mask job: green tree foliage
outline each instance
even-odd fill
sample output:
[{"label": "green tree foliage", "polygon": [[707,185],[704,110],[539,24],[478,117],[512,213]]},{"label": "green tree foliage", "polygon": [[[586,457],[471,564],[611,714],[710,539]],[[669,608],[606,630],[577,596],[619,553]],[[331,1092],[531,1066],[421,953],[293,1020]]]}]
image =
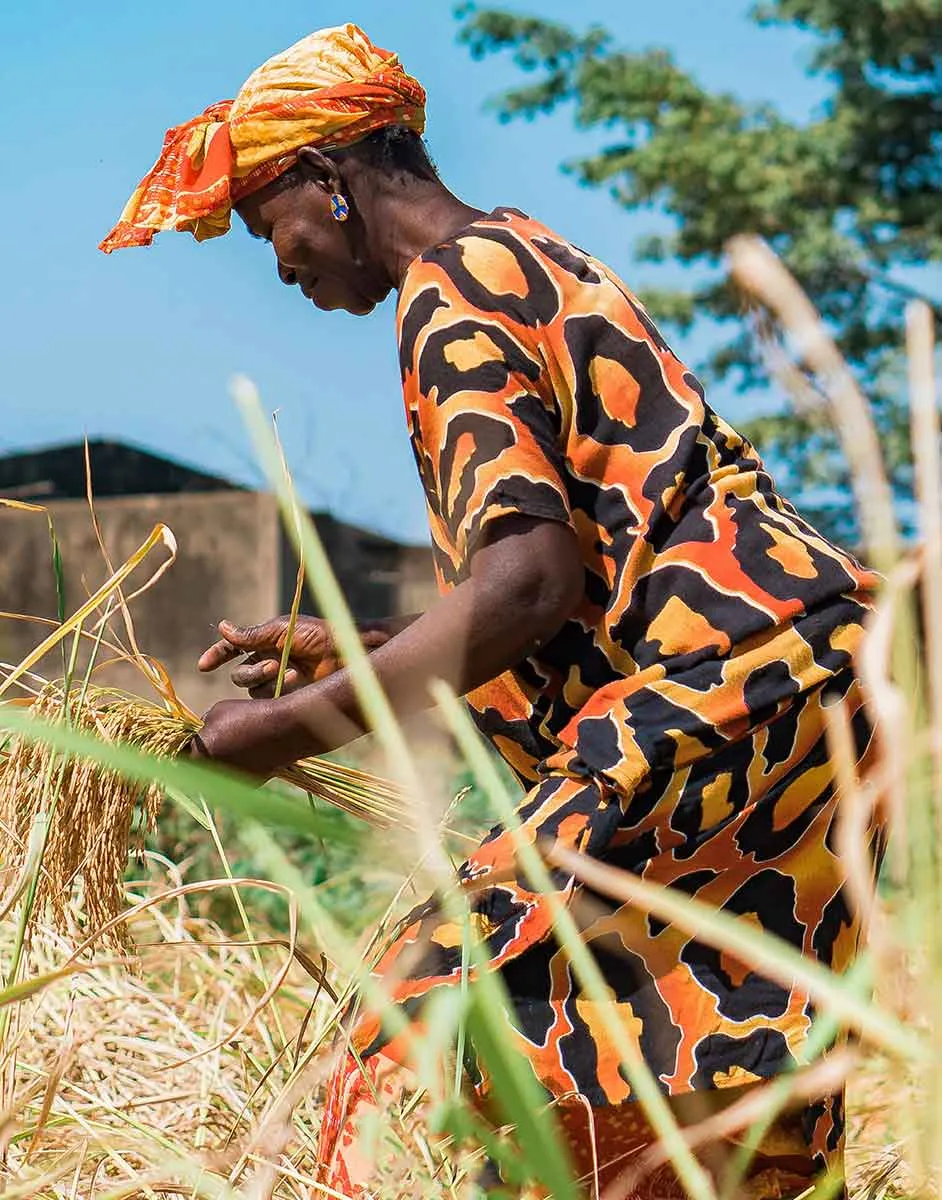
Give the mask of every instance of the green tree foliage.
[{"label": "green tree foliage", "polygon": [[[672,234],[642,238],[634,247],[637,260],[654,263],[672,261],[699,268],[689,289],[645,291],[642,296],[659,319],[683,330],[701,316],[718,320],[725,335],[706,367],[747,390],[765,379],[753,323],[742,321],[743,301],[718,270],[725,242],[736,233],[757,232],[783,257],[813,298],[873,397],[900,496],[907,496],[909,476],[900,434],[905,425],[898,371],[891,369],[901,341],[903,307],[913,291],[899,281],[898,268],[937,264],[942,255],[942,0],[769,0],[752,10],[755,22],[796,26],[816,36],[817,48],[808,70],[826,78],[832,90],[821,111],[804,124],[790,120],[771,104],[746,103],[733,92],[710,92],[665,51],[621,49],[601,27],[579,32],[557,23],[474,6],[461,8],[462,36],[476,57],[504,49],[533,80],[496,100],[500,118],[533,117],[572,103],[579,127],[604,131],[607,143],[599,152],[565,165],[584,185],[609,187],[618,203],[630,211],[656,206],[672,218]],[[845,536],[854,536],[848,504],[834,504],[834,491],[847,483],[832,438],[811,411],[752,422],[748,431],[784,473],[816,521]]]}]

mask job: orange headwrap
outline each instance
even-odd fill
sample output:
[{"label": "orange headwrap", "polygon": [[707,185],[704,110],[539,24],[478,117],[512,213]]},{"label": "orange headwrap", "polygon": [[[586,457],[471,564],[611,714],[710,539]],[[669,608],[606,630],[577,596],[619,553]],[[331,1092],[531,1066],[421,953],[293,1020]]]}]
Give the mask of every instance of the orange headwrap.
[{"label": "orange headwrap", "polygon": [[221,235],[229,230],[232,205],[292,167],[300,148],[311,144],[324,151],[352,144],[385,125],[400,124],[422,133],[425,126],[425,91],[418,82],[405,72],[396,56],[376,47],[357,26],[350,24],[313,33],[256,69],[233,100],[216,103],[195,119],[167,131],[159,159],[129,200],[116,227],[99,246],[106,254],[118,248],[151,244],[155,232],[171,229],[192,232],[198,241]]}]

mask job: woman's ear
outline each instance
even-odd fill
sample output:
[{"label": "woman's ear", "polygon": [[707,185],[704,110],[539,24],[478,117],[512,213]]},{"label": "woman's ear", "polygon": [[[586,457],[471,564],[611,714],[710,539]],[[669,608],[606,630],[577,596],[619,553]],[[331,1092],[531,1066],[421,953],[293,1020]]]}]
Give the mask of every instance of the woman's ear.
[{"label": "woman's ear", "polygon": [[342,193],[343,185],[342,177],[337,164],[314,147],[304,146],[298,152],[298,168],[303,180],[312,183],[328,195],[338,192]]}]

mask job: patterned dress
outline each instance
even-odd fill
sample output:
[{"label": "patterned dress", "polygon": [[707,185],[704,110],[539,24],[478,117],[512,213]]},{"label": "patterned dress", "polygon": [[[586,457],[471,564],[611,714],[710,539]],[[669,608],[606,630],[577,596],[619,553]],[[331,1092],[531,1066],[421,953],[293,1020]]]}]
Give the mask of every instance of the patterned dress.
[{"label": "patterned dress", "polygon": [[[528,790],[518,812],[529,838],[555,841],[736,914],[840,971],[855,951],[859,928],[842,891],[832,832],[836,804],[823,736],[822,699],[836,692],[850,703],[861,756],[870,737],[851,661],[876,578],[811,528],[778,493],[753,448],[707,406],[698,381],[671,351],[636,298],[604,265],[516,210],[499,209],[420,257],[408,270],[399,305],[400,356],[409,431],[427,502],[440,588],[445,593],[468,577],[472,555],[493,522],[515,513],[567,524],[578,537],[585,574],[583,601],[551,642],[468,698],[477,723]],[[584,933],[616,997],[618,1012],[668,1096],[733,1087],[774,1075],[800,1058],[812,1014],[807,995],[768,980],[676,928],[594,896]],[[509,1032],[551,1098],[579,1093],[594,1109],[612,1109],[632,1099],[615,1053],[554,939],[545,901],[514,876],[510,836],[497,827],[461,868],[460,878],[473,889],[475,920],[513,1000]],[[413,912],[377,970],[384,974],[410,963],[394,994],[413,1012],[423,996],[461,977],[461,943],[431,900]],[[800,1126],[807,1159],[819,1168],[838,1159],[843,1138],[839,1096],[809,1107]],[[365,1019],[355,1039],[367,1057],[382,1046],[375,1026]],[[582,888],[571,878],[558,877],[560,895],[576,906]]]}]

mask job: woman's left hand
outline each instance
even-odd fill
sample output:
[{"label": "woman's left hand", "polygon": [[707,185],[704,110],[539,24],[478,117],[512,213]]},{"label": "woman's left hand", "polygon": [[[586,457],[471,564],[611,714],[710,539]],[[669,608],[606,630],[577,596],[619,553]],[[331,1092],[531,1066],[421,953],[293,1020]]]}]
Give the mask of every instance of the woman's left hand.
[{"label": "woman's left hand", "polygon": [[253,700],[226,700],[216,704],[204,715],[204,725],[191,743],[190,754],[193,758],[210,761],[231,767],[264,781],[272,777],[279,770],[295,760],[286,747],[286,734],[277,701]]}]

